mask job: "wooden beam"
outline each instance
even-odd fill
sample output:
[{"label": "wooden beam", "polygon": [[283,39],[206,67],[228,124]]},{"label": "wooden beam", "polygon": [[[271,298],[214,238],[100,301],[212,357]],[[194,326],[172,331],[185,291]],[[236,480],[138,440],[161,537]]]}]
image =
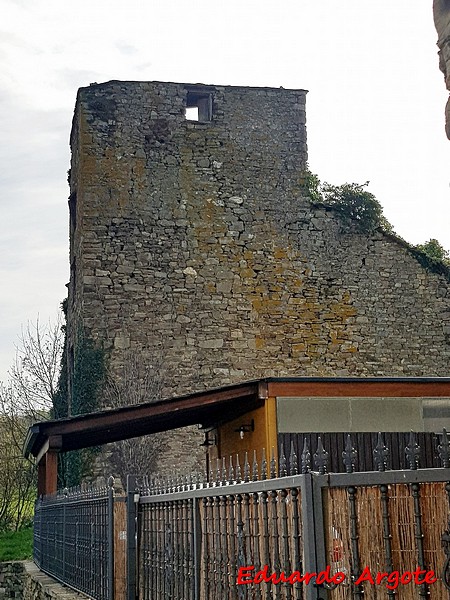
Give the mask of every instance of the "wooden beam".
[{"label": "wooden beam", "polygon": [[128,438],[204,422],[211,418],[217,421],[241,403],[245,404],[247,410],[252,410],[254,402],[258,402],[258,387],[256,383],[238,385],[228,389],[197,393],[189,396],[162,401],[84,415],[63,420],[49,421],[38,424],[39,432],[35,435],[26,451],[36,456],[44,456],[47,438],[61,441],[49,443],[64,451],[101,444]]},{"label": "wooden beam", "polygon": [[49,437],[41,449],[36,459],[38,466],[38,496],[53,494],[57,492],[57,457],[62,445],[62,436],[58,435]]},{"label": "wooden beam", "polygon": [[118,425],[124,426],[126,421],[140,420],[168,414],[175,415],[182,412],[188,412],[199,407],[203,409],[234,400],[249,397],[257,397],[258,389],[256,385],[242,385],[241,387],[230,391],[221,391],[197,394],[187,397],[177,398],[146,404],[136,405],[114,410],[99,412],[54,422],[54,426],[59,436],[67,433],[82,432]]},{"label": "wooden beam", "polygon": [[278,397],[407,397],[450,397],[450,381],[431,381],[427,382],[418,380],[404,381],[372,381],[368,380],[344,381],[337,380],[335,381],[273,381],[268,383],[268,395]]},{"label": "wooden beam", "polygon": [[41,448],[39,452],[36,457],[36,464],[40,464],[42,459],[48,451],[50,446],[49,441],[48,439]]},{"label": "wooden beam", "polygon": [[36,424],[29,429],[24,451],[25,455],[33,454],[42,461],[48,447],[65,451],[113,442],[119,440],[196,424],[214,424],[233,419],[235,415],[251,411],[267,398],[272,397],[381,397],[450,398],[450,378],[369,378],[299,377],[295,378],[269,378],[206,391],[154,402]]}]

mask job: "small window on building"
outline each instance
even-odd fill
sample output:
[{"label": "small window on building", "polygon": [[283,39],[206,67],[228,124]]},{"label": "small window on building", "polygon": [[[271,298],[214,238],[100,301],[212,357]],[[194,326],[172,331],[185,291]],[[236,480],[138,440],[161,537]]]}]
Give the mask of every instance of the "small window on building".
[{"label": "small window on building", "polygon": [[201,92],[187,92],[186,111],[186,119],[192,121],[207,122],[212,120],[212,94]]},{"label": "small window on building", "polygon": [[198,121],[199,119],[199,111],[197,106],[193,106],[195,107],[187,107],[186,110],[186,119],[189,120],[194,121]]}]

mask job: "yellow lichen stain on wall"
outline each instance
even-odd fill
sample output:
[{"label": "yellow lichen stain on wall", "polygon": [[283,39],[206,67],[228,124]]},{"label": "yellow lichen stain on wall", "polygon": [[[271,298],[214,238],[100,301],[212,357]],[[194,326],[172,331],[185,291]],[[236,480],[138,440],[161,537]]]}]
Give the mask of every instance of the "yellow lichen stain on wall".
[{"label": "yellow lichen stain on wall", "polygon": [[[214,269],[205,270],[206,257],[217,259],[216,270],[224,272],[229,280],[234,299],[240,296],[251,309],[246,325],[246,340],[251,327],[254,342],[248,346],[262,353],[276,352],[282,347],[292,359],[303,358],[307,360],[319,357],[329,352],[356,353],[357,346],[348,344],[352,336],[348,329],[349,319],[357,314],[349,291],[344,290],[330,294],[326,284],[292,243],[282,246],[273,240],[280,240],[280,235],[267,223],[258,222],[258,243],[248,245],[245,249],[237,243],[236,238],[228,235],[230,226],[226,203],[202,194],[191,196],[186,209],[187,217],[192,225],[190,233],[197,247],[198,262],[195,269],[207,279],[206,290],[213,294],[217,288],[211,284],[211,273],[214,278]],[[196,189],[191,170],[189,180],[186,172],[182,176],[184,190]],[[280,325],[283,333],[280,337]]]},{"label": "yellow lichen stain on wall", "polygon": [[147,197],[145,193],[148,188],[147,159],[142,156],[135,156],[132,151],[122,148],[118,145],[106,145],[101,156],[98,152],[90,151],[94,139],[85,112],[81,111],[80,118],[80,124],[79,143],[83,150],[80,154],[80,167],[84,175],[83,185],[85,190],[91,190],[97,195],[96,202],[86,203],[87,210],[97,208],[96,204],[101,203],[102,211],[108,211],[115,217],[128,215],[130,206],[135,210]]}]

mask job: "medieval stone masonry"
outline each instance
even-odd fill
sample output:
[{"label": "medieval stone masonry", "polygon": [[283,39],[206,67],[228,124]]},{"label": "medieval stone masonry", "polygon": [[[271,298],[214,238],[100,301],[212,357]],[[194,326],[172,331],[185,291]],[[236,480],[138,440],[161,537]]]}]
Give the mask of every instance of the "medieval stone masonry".
[{"label": "medieval stone masonry", "polygon": [[[368,234],[346,229],[333,211],[313,204],[301,190],[307,160],[304,90],[212,86],[154,82],[110,82],[79,89],[71,136],[72,160],[70,179],[71,238],[70,243],[71,276],[68,307],[68,349],[69,372],[81,331],[104,349],[112,369],[119,371],[130,352],[144,362],[160,362],[166,396],[267,376],[295,375],[360,376],[447,376],[450,354],[450,294],[448,277],[425,270],[403,242],[380,231]],[[176,460],[185,448],[173,448]]]},{"label": "medieval stone masonry", "polygon": [[[439,66],[444,75],[446,87],[450,92],[450,4],[449,0],[433,0],[433,7],[434,20],[438,36],[438,40],[437,44],[439,49]],[[445,110],[446,128],[447,137],[450,139],[450,97],[447,102]]]}]

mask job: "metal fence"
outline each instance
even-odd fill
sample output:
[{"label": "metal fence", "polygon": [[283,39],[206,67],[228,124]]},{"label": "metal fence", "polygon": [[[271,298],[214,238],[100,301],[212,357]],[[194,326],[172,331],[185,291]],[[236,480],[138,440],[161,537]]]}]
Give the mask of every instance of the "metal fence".
[{"label": "metal fence", "polygon": [[95,487],[85,486],[62,491],[52,496],[46,496],[37,500],[35,507],[34,528],[34,561],[41,570],[73,588],[84,593],[97,600],[112,600],[114,589],[114,501],[112,483],[111,479],[107,486]]},{"label": "metal fence", "polygon": [[[319,438],[316,452],[312,453],[306,443],[299,457],[293,444],[287,458],[281,446],[278,460],[253,456],[250,464],[247,454],[241,466],[238,457],[220,460],[206,482],[193,475],[151,479],[129,476],[126,503],[116,504],[118,518],[114,519],[114,500],[112,487],[66,491],[37,501],[35,521],[35,561],[42,570],[98,600],[126,600],[341,600],[418,599],[441,600],[449,596],[450,584],[450,442],[444,431],[435,450],[443,467],[430,469],[419,469],[420,449],[413,433],[404,449],[408,469],[388,471],[389,452],[380,433],[373,449],[374,471],[354,472],[357,454],[349,437],[341,455],[346,473],[327,473],[329,458]],[[388,582],[417,569],[423,573],[434,572],[438,581],[399,582],[395,588]],[[385,574],[383,579],[376,583],[377,573]]]},{"label": "metal fence", "polygon": [[[188,600],[220,600],[249,597],[244,586],[236,586],[240,567],[253,566],[256,572],[267,565],[270,571],[290,573],[294,568],[303,571],[303,561],[300,502],[303,480],[293,487],[288,485],[279,488],[280,479],[251,481],[246,475],[240,484],[240,477],[229,479],[222,475],[210,485],[199,483],[173,483],[166,487],[142,487],[137,508],[137,522],[139,523],[137,565],[139,596],[146,600],[173,598]],[[298,584],[296,596],[291,595],[291,586],[277,587],[270,584],[254,587],[254,598],[272,597],[272,587],[276,598],[302,598],[302,586]],[[130,480],[131,485],[139,482]]]},{"label": "metal fence", "polygon": [[216,473],[210,473],[210,482],[206,483],[192,478],[148,481],[144,479],[130,478],[128,485],[140,490],[137,518],[140,525],[138,539],[139,552],[138,557],[139,587],[145,600],[156,598],[182,598],[188,600],[203,598],[216,600],[236,597],[236,583],[240,566],[254,565],[256,569],[265,564],[272,564],[279,570],[295,563],[301,565],[300,497],[298,488],[286,490],[277,488],[277,480],[266,477],[275,477],[276,463],[273,455],[269,468],[264,455],[260,466],[254,454],[252,466],[245,460],[242,473],[238,459],[218,462]]},{"label": "metal fence", "polygon": [[[449,596],[441,578],[449,580],[447,556],[441,546],[448,524],[450,487],[449,442],[445,432],[437,449],[443,468],[419,469],[418,460],[420,450],[413,434],[404,450],[409,470],[388,471],[389,451],[380,435],[373,451],[375,472],[354,472],[356,453],[349,437],[342,456],[346,473],[327,473],[328,456],[320,441],[314,455],[306,445],[298,458],[292,446],[288,459],[281,450],[278,465],[273,456],[268,465],[263,454],[260,464],[254,455],[251,466],[246,455],[242,471],[238,459],[221,460],[206,483],[190,476],[159,479],[129,478],[128,507],[130,516],[128,536],[137,542],[129,551],[129,599],[160,600],[171,598],[179,600],[322,600],[398,598],[404,600],[423,598],[438,600]],[[394,589],[387,579],[417,570],[437,573],[438,581],[432,583],[402,582]],[[377,573],[386,573],[385,578],[376,584]],[[361,581],[362,573],[370,574]]]}]

